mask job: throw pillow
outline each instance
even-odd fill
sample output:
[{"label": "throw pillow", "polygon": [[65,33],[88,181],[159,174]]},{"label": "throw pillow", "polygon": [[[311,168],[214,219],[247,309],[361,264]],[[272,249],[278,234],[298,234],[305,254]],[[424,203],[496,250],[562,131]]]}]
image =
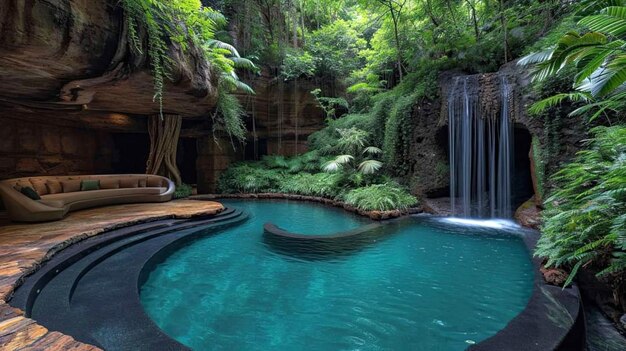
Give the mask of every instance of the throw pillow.
[{"label": "throw pillow", "polygon": [[62,186],[64,194],[65,193],[76,192],[80,191],[81,187],[81,180],[67,180],[65,181],[61,181]]},{"label": "throw pillow", "polygon": [[48,190],[47,188],[46,181],[45,180],[37,179],[30,179],[30,181],[33,186],[32,188],[40,195],[44,195],[48,194]]},{"label": "throw pillow", "polygon": [[100,188],[100,181],[98,180],[82,180],[81,183],[81,191],[86,191],[99,190]]},{"label": "throw pillow", "polygon": [[41,200],[41,198],[37,192],[31,187],[22,187],[21,189],[21,193],[33,200]]},{"label": "throw pillow", "polygon": [[46,184],[48,189],[48,193],[50,194],[54,194],[61,193],[64,191],[60,182],[56,180],[48,180]]},{"label": "throw pillow", "polygon": [[32,187],[32,185],[30,181],[26,180],[18,180],[16,184],[16,187],[18,191],[22,188],[27,187]]}]

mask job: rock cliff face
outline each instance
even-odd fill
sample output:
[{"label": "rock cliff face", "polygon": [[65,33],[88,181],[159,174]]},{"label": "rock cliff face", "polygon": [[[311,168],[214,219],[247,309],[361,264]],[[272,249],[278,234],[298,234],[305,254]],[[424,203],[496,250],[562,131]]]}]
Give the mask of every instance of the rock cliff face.
[{"label": "rock cliff face", "polygon": [[[3,82],[0,99],[7,102],[45,109],[85,109],[130,114],[152,114],[159,112],[159,104],[153,101],[153,83],[145,56],[133,56],[126,39],[126,32],[123,14],[116,1],[22,0],[7,0],[0,3],[0,78]],[[171,48],[171,54],[177,61],[173,74],[173,83],[167,84],[164,102],[166,112],[179,114],[185,117],[204,117],[214,105],[216,96],[209,77],[207,64],[184,58],[176,48]]]},{"label": "rock cliff face", "polygon": [[[242,160],[258,160],[264,155],[278,155],[293,156],[307,151],[307,139],[310,134],[324,127],[325,123],[325,114],[318,106],[310,91],[321,86],[318,82],[303,79],[285,82],[276,77],[277,73],[273,74],[264,69],[259,76],[245,78],[256,92],[252,95],[238,95],[248,115],[247,119],[248,139],[246,145],[233,144],[226,137],[215,143],[212,136],[198,139],[198,179],[205,180],[198,184],[198,192],[203,193],[214,192],[216,183],[219,176],[231,163]],[[332,87],[323,85],[323,92],[333,93]]]},{"label": "rock cliff face", "polygon": [[256,156],[266,154],[294,155],[305,152],[307,148],[306,142],[309,135],[325,126],[325,114],[318,105],[310,91],[321,87],[325,94],[334,94],[332,87],[307,79],[284,81],[278,76],[278,72],[271,73],[264,69],[262,74],[249,80],[256,93],[253,95],[241,96],[241,100],[249,115],[248,128],[250,132],[250,146],[256,148]]},{"label": "rock cliff face", "polygon": [[[153,101],[154,89],[147,57],[134,55],[127,42],[124,15],[116,0],[5,0],[0,3],[0,121],[2,126],[0,148],[0,179],[19,176],[88,173],[117,171],[112,165],[113,153],[129,144],[115,145],[116,134],[127,134],[124,140],[132,139],[134,135],[147,134],[146,117],[159,112],[159,104]],[[317,86],[309,81],[285,83],[272,77],[268,72],[248,80],[256,91],[255,95],[242,95],[241,99],[249,115],[247,123],[251,132],[248,146],[233,149],[228,139],[220,141],[230,152],[216,146],[208,147],[207,143],[214,141],[209,115],[216,101],[215,83],[208,63],[194,58],[199,55],[183,55],[175,46],[169,52],[177,64],[164,91],[164,113],[181,115],[183,119],[182,137],[197,140],[197,180],[203,190],[210,191],[218,173],[232,161],[274,153],[289,155],[306,151],[306,136],[323,126],[324,117],[309,92]],[[128,159],[126,163],[143,164],[148,156],[132,149],[118,154]]]}]

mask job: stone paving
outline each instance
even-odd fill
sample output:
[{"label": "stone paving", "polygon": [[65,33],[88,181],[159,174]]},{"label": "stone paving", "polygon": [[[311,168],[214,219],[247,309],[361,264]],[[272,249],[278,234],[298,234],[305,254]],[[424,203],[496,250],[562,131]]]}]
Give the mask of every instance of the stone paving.
[{"label": "stone paving", "polygon": [[61,221],[33,224],[0,223],[0,350],[71,350],[82,351],[99,349],[93,346],[81,343],[68,336],[58,332],[48,330],[31,319],[24,317],[24,312],[9,306],[6,302],[25,276],[33,272],[45,261],[62,249],[74,243],[110,230],[145,222],[170,218],[188,218],[218,214],[224,207],[218,202],[204,201],[179,200],[165,203],[151,204],[134,204],[111,206],[74,212]]}]

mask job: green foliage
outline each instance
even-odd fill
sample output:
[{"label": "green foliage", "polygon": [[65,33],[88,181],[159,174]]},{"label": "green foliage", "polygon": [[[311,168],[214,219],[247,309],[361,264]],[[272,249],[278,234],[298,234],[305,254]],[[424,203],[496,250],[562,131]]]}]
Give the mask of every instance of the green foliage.
[{"label": "green foliage", "polygon": [[362,64],[362,59],[359,55],[360,51],[366,48],[367,43],[350,22],[341,19],[312,32],[306,46],[309,52],[318,59],[316,63],[316,70],[320,76],[336,77],[341,79],[348,76],[354,70],[359,69]]},{"label": "green foliage", "polygon": [[382,168],[382,163],[372,158],[382,153],[382,150],[374,146],[365,146],[369,136],[368,132],[353,127],[349,129],[336,129],[340,136],[336,145],[339,151],[344,154],[336,156],[324,164],[323,170],[327,172],[334,172],[341,171],[349,173],[359,172],[363,175],[370,175],[375,173]]},{"label": "green foliage", "polygon": [[347,110],[349,107],[347,100],[341,97],[329,97],[321,96],[321,89],[314,89],[311,93],[314,97],[319,107],[325,112],[327,123],[331,120],[336,118],[336,109],[340,107]]},{"label": "green foliage", "polygon": [[411,120],[413,108],[417,101],[417,95],[409,95],[400,97],[396,100],[385,125],[385,132],[383,148],[384,161],[395,174],[399,174],[406,175],[410,171],[407,157],[410,150],[410,144],[413,130],[411,126],[413,125]]},{"label": "green foliage", "polygon": [[191,186],[183,183],[182,185],[176,186],[175,192],[173,196],[174,199],[179,199],[186,198],[192,195],[192,190],[193,190]]},{"label": "green foliage", "polygon": [[213,120],[213,130],[214,134],[219,129],[224,130],[230,137],[240,141],[245,140],[245,136],[247,131],[243,119],[245,112],[237,97],[220,89],[218,96],[216,111],[212,116]]},{"label": "green foliage", "polygon": [[383,184],[377,184],[359,188],[349,191],[345,196],[345,202],[362,210],[376,210],[385,211],[397,209],[404,210],[418,203],[416,198],[411,195],[404,189],[397,184],[393,183],[385,183]]},{"label": "green foliage", "polygon": [[558,40],[555,45],[545,50],[528,55],[520,60],[520,64],[533,66],[534,80],[543,80],[557,74],[567,67],[575,67],[573,87],[576,91],[552,96],[535,104],[532,109],[537,112],[562,103],[566,99],[577,102],[584,102],[583,106],[573,111],[571,115],[584,114],[592,121],[600,117],[610,118],[615,115],[619,118],[623,118],[623,111],[626,106],[626,92],[622,89],[626,82],[626,54],[624,50],[626,43],[626,3],[607,1],[586,1],[581,13],[582,19],[577,23],[589,31],[583,32],[569,31]]},{"label": "green foliage", "polygon": [[301,173],[290,176],[287,176],[282,179],[279,189],[281,193],[287,193],[330,198],[334,198],[343,191],[341,184],[344,180],[343,175],[341,174],[318,173],[314,174],[305,173]]},{"label": "green foliage", "polygon": [[217,187],[219,192],[228,193],[246,193],[269,192],[274,192],[279,188],[278,185],[283,177],[282,172],[272,169],[267,169],[247,163],[243,163],[228,168],[219,178]]},{"label": "green foliage", "polygon": [[537,136],[532,136],[532,153],[533,159],[535,163],[535,178],[537,182],[537,190],[539,197],[543,199],[545,194],[545,162],[544,158],[543,151],[540,140]]},{"label": "green foliage", "polygon": [[626,270],[626,127],[621,126],[599,127],[593,129],[594,138],[589,141],[588,149],[579,152],[575,160],[553,176],[557,186],[553,194],[545,202],[543,234],[538,243],[536,255],[547,258],[547,266],[572,268],[572,272],[569,281],[574,277],[576,272],[581,266],[599,269],[599,275],[623,274]]},{"label": "green foliage", "polygon": [[285,55],[281,69],[281,75],[286,80],[291,80],[303,77],[312,77],[315,73],[315,63],[316,59],[310,53],[303,51],[294,49],[287,52]]},{"label": "green foliage", "polygon": [[[203,6],[200,0],[120,0],[119,4],[124,9],[128,34],[128,40],[136,55],[147,54],[150,61],[154,82],[154,100],[158,102],[162,113],[165,81],[175,63],[170,58],[170,45],[182,51],[182,53],[210,63],[212,68],[219,78],[218,86],[219,94],[216,111],[221,117],[211,116],[219,124],[213,128],[223,128],[232,136],[243,141],[245,131],[242,120],[242,109],[229,94],[237,90],[253,93],[251,88],[239,80],[235,72],[237,68],[256,71],[257,67],[251,61],[241,57],[233,46],[215,38],[216,32],[226,26],[226,19],[222,14],[207,6]],[[143,39],[139,36],[140,28],[146,29],[147,37],[147,48],[144,48]]]},{"label": "green foliage", "polygon": [[374,131],[370,135],[369,141],[371,145],[376,146],[382,145],[376,141],[381,139],[376,137],[383,134],[373,119],[371,114],[350,114],[340,118],[328,121],[328,126],[310,135],[308,139],[308,144],[311,149],[318,150],[321,154],[326,155],[334,154],[342,152],[339,145],[338,130],[343,129],[345,130],[353,128],[366,131]]}]

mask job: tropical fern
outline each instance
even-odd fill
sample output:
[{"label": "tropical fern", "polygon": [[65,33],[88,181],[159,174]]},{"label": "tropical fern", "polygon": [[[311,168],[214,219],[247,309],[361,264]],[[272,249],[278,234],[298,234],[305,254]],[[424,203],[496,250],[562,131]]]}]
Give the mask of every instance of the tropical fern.
[{"label": "tropical fern", "polygon": [[345,195],[345,202],[362,210],[378,210],[383,211],[399,209],[404,211],[409,207],[414,205],[418,202],[416,198],[411,195],[396,183],[386,183],[382,184],[377,184],[352,190]]},{"label": "tropical fern", "polygon": [[543,235],[538,243],[536,255],[547,258],[547,266],[567,267],[571,269],[569,283],[580,267],[594,267],[600,275],[619,274],[626,273],[626,127],[620,125],[614,127],[599,127],[592,130],[594,138],[588,142],[588,148],[578,153],[576,159],[554,175],[552,179],[556,184],[556,190],[545,202]]},{"label": "tropical fern", "polygon": [[570,65],[577,69],[572,87],[577,91],[572,93],[559,94],[534,104],[531,108],[531,113],[537,113],[568,100],[576,102],[585,102],[586,106],[573,112],[573,114],[587,113],[592,112],[589,119],[595,119],[609,111],[619,116],[625,104],[624,93],[626,89],[626,2],[620,0],[584,1],[580,14],[582,18],[577,23],[589,30],[585,34],[572,31],[566,34],[552,47],[546,50],[528,55],[520,60],[518,64],[532,66],[533,80],[543,80],[557,74]]}]

